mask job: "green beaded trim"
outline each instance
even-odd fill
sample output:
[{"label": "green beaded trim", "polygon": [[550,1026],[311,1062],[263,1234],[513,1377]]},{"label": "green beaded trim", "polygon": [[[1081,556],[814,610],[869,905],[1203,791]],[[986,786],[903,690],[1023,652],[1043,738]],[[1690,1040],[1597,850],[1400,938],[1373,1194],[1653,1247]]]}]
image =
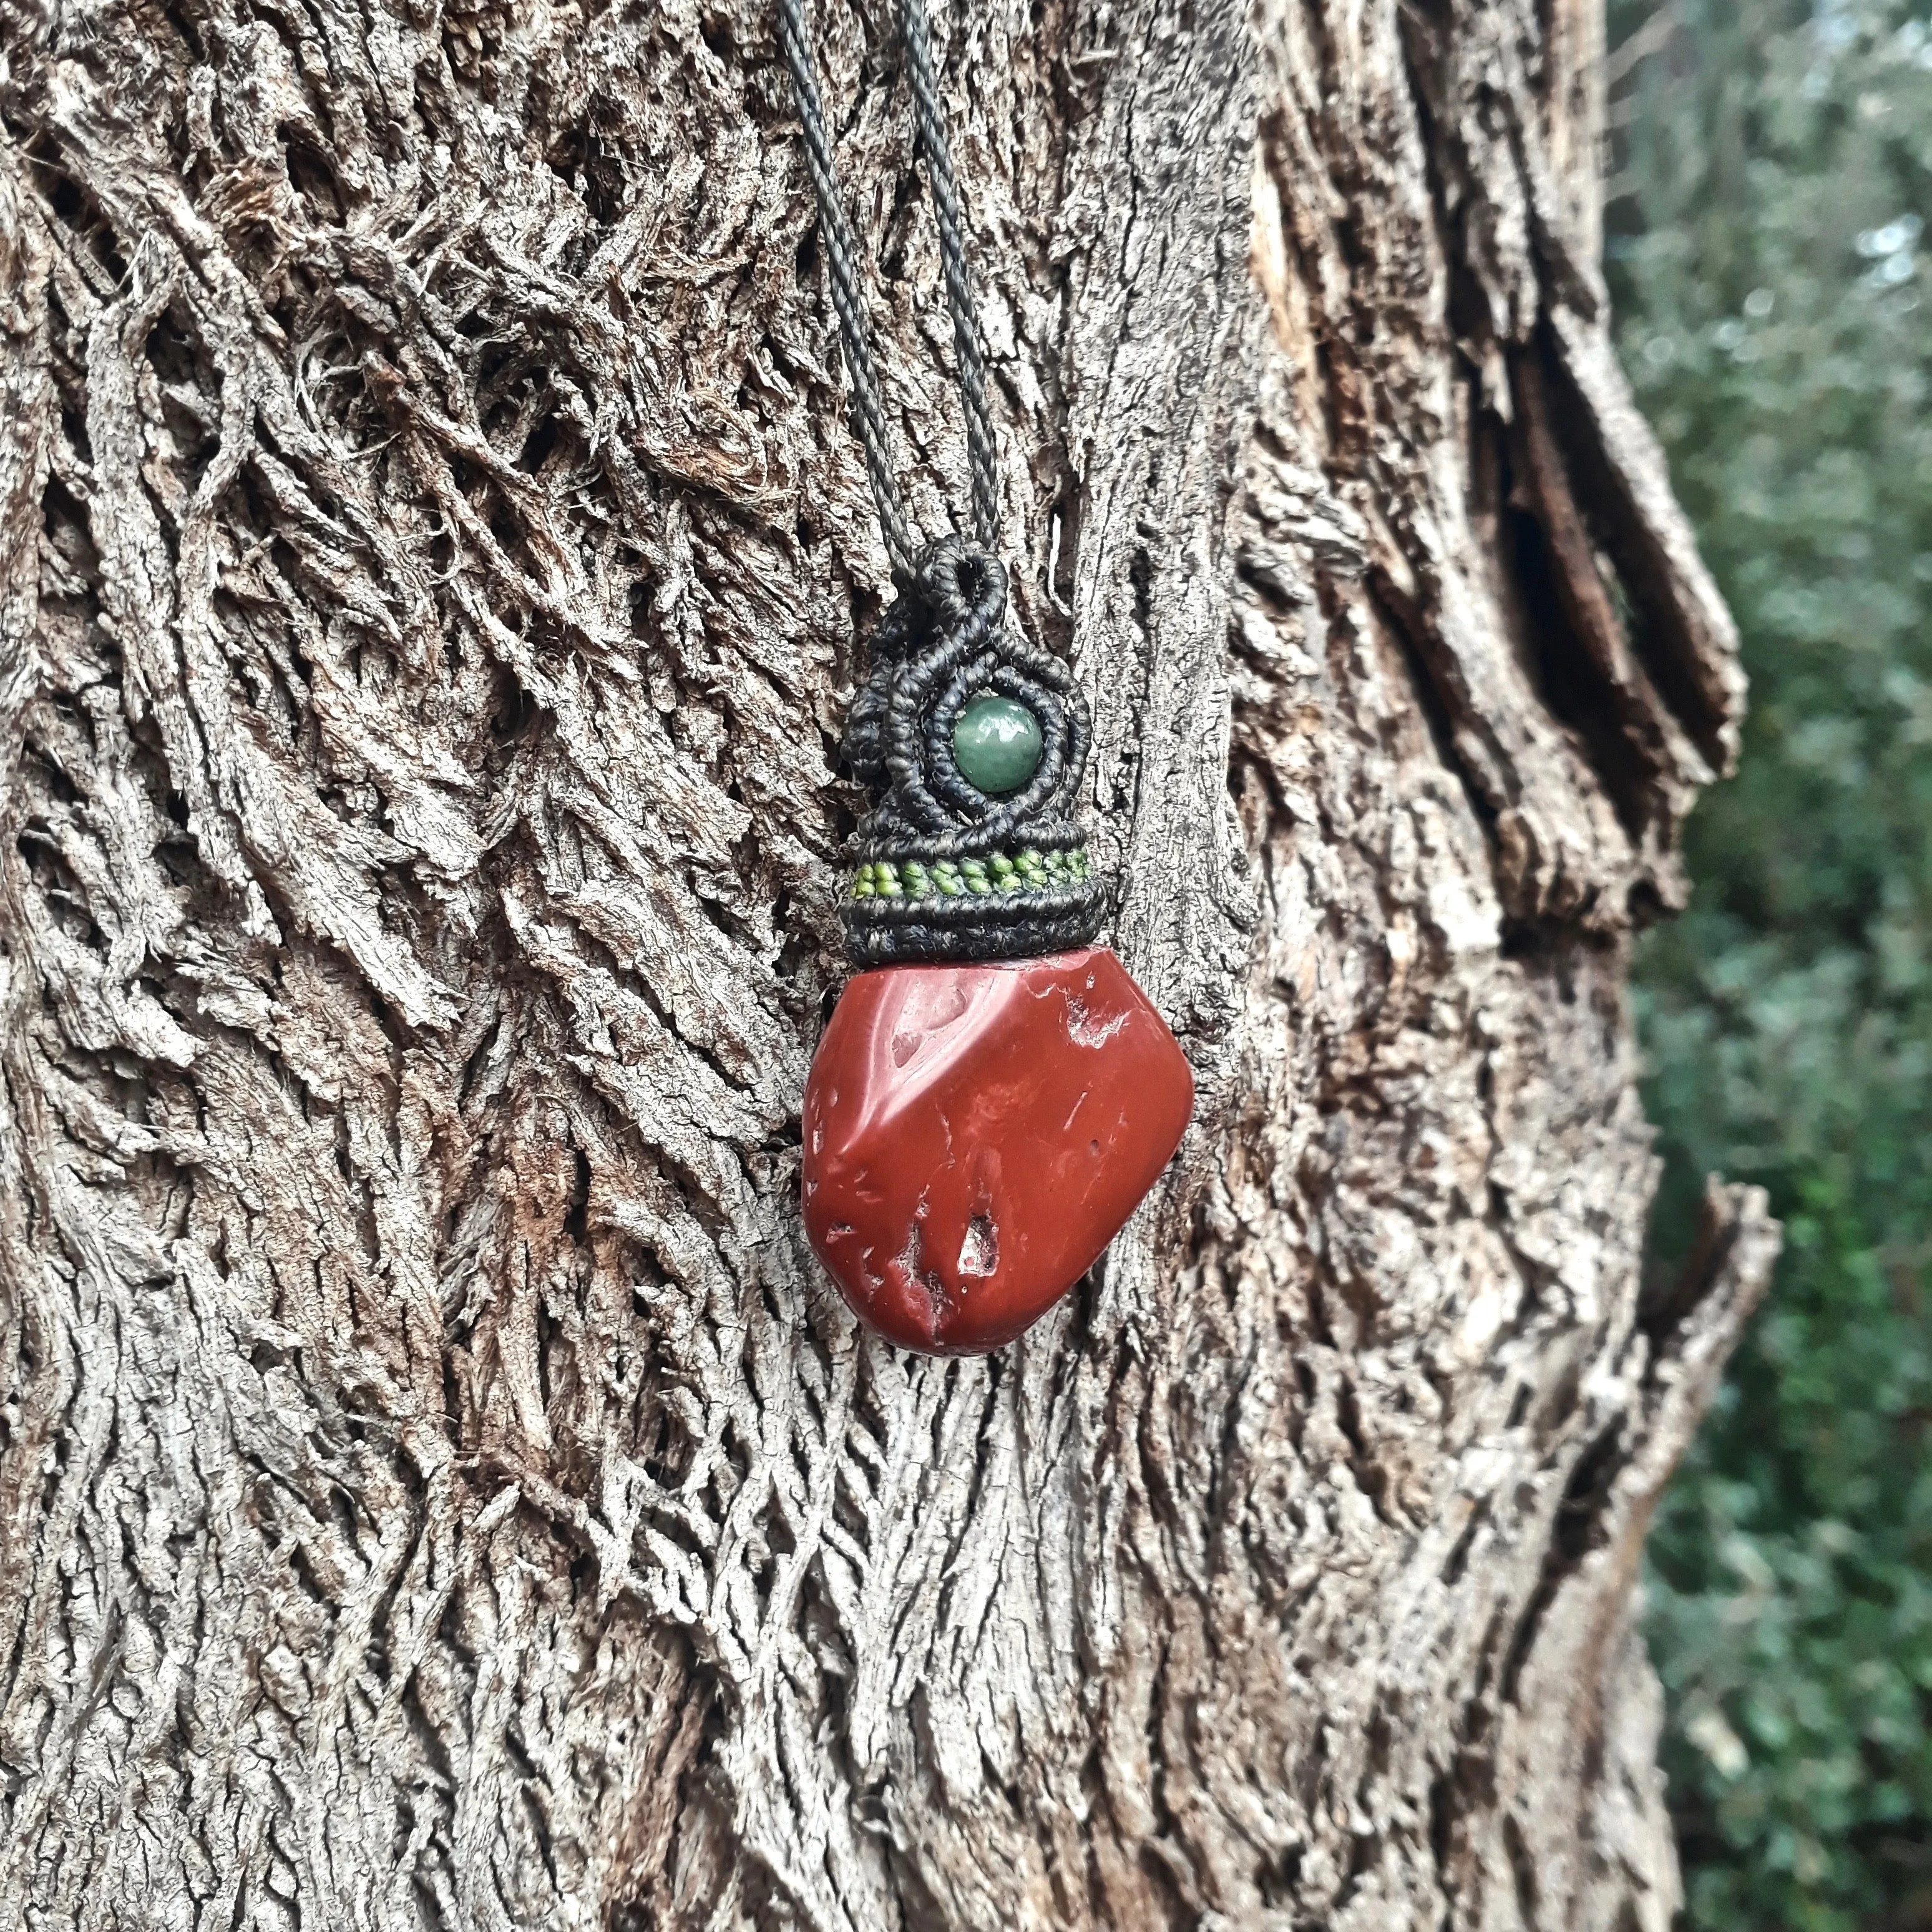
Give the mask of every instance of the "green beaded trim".
[{"label": "green beaded trim", "polygon": [[916,860],[869,862],[858,867],[849,890],[851,898],[951,897],[1042,891],[1083,883],[1090,876],[1088,856],[1084,848],[1042,852],[1028,846],[1012,854],[996,852],[982,857],[940,860],[929,866]]}]

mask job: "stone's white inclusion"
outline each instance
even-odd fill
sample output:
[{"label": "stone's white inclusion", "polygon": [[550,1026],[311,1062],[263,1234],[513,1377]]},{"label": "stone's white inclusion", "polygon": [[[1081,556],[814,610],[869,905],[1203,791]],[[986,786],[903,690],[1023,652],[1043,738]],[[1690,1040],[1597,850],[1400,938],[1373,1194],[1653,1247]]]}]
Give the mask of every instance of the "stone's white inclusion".
[{"label": "stone's white inclusion", "polygon": [[997,1271],[998,1263],[998,1228],[990,1218],[983,1214],[974,1215],[970,1220],[962,1244],[957,1268],[959,1274],[988,1278]]}]

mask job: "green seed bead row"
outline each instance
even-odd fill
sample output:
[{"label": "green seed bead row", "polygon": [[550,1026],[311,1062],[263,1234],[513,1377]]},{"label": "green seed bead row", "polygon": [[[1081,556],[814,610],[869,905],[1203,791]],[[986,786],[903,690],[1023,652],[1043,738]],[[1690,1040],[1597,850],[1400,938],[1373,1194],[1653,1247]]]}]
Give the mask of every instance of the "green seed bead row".
[{"label": "green seed bead row", "polygon": [[1028,846],[1011,855],[996,852],[980,858],[939,860],[929,866],[916,860],[871,862],[860,865],[854,877],[850,896],[855,898],[946,896],[1036,891],[1084,882],[1090,874],[1089,856],[1084,850],[1040,851]]}]

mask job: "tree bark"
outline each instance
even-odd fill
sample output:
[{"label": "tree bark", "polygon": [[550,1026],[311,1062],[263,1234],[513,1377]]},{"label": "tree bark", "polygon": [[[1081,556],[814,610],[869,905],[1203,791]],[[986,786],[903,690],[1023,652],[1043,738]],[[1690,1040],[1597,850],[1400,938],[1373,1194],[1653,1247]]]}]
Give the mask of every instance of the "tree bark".
[{"label": "tree bark", "polygon": [[[805,1065],[840,977],[836,858],[858,800],[834,762],[843,702],[889,580],[845,408],[808,196],[767,0],[579,7],[535,0],[0,0],[0,597],[4,1085],[0,1124],[0,1923],[38,1928],[1662,1929],[1677,1894],[1634,1594],[1646,1519],[1766,1277],[1777,1237],[1755,1192],[1712,1184],[1706,1247],[1681,1282],[1643,1286],[1642,1232],[1654,1178],[1624,989],[1633,927],[1678,899],[1678,825],[1735,747],[1742,691],[1731,632],[1610,354],[1597,257],[1599,11],[1593,0],[953,3],[934,20],[986,313],[1017,622],[1069,657],[1094,710],[1094,851],[1120,881],[1113,940],[1178,1030],[1197,1070],[1198,1115],[1170,1178],[1066,1304],[1000,1357],[919,1360],[860,1336],[800,1234],[796,1112]],[[930,534],[965,500],[949,335],[888,0],[820,1],[818,43],[914,515]]]}]

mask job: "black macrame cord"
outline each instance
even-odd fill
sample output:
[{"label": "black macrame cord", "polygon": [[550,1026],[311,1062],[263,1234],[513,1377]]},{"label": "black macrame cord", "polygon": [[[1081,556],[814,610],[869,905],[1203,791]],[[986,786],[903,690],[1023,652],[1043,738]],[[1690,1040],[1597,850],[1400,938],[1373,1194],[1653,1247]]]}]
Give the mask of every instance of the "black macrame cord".
[{"label": "black macrame cord", "polygon": [[[922,0],[901,0],[901,21],[917,135],[932,195],[965,415],[974,538],[951,535],[920,548],[896,483],[857,270],[812,61],[802,0],[777,0],[780,37],[793,86],[818,214],[829,286],[844,352],[853,416],[899,594],[870,639],[868,669],[848,716],[846,763],[874,796],[853,844],[856,868],[843,911],[849,945],[856,962],[1024,958],[1078,946],[1094,938],[1106,910],[1103,884],[1091,872],[1076,808],[1090,736],[1087,707],[1061,662],[1018,638],[1006,622],[1007,574],[997,556],[995,449],[962,214]],[[998,797],[977,789],[958,769],[952,739],[962,711],[982,694],[1016,700],[1040,725],[1042,755],[1030,778],[1012,794]]]}]

